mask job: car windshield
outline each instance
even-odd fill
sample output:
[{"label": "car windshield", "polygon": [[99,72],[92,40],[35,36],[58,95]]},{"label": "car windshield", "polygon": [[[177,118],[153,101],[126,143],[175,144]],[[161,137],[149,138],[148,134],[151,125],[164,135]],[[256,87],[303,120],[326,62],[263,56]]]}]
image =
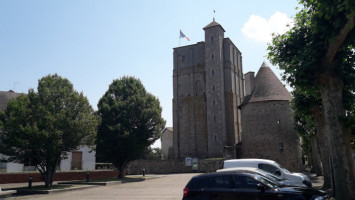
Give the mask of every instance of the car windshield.
[{"label": "car windshield", "polygon": [[275,176],[275,175],[263,170],[257,170],[259,174],[261,174],[274,181],[282,181],[285,179]]},{"label": "car windshield", "polygon": [[284,168],[278,163],[275,164],[280,168],[278,169],[280,169],[286,173],[290,174],[291,172]]},{"label": "car windshield", "polygon": [[276,188],[281,187],[281,185],[267,178],[260,175],[255,175],[255,178],[259,181],[271,188]]},{"label": "car windshield", "polygon": [[291,172],[284,168],[281,168],[283,171],[289,174],[291,173]]}]

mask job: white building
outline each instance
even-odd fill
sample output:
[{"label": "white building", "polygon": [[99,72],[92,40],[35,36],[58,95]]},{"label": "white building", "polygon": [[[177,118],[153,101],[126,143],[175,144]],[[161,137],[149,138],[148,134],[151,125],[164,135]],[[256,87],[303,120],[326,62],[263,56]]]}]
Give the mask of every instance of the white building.
[{"label": "white building", "polygon": [[88,171],[95,170],[95,165],[96,151],[92,150],[90,147],[86,146],[82,146],[77,150],[69,153],[68,158],[64,160],[61,161],[59,170],[61,171],[78,170],[83,170]]},{"label": "white building", "polygon": [[[68,153],[68,157],[60,162],[60,167],[59,165],[58,171],[83,170],[86,171],[90,171],[95,170],[95,161],[96,151],[92,150],[91,149],[90,147],[86,146],[81,146],[78,150],[71,152]],[[0,172],[11,172],[32,171],[36,171],[35,166],[26,166],[22,163],[8,162],[6,162],[7,158],[7,156],[0,154]]]},{"label": "white building", "polygon": [[[95,170],[95,166],[96,152],[87,146],[81,146],[76,150],[69,153],[67,158],[61,161],[60,165],[58,170],[62,171],[77,170]],[[7,162],[7,156],[0,154],[0,172],[12,172],[31,171],[35,171],[35,166],[27,166],[22,163]],[[0,112],[6,109],[7,104],[11,98],[15,98],[21,95],[21,93],[16,93],[12,91],[4,92],[6,91],[0,91]]]}]

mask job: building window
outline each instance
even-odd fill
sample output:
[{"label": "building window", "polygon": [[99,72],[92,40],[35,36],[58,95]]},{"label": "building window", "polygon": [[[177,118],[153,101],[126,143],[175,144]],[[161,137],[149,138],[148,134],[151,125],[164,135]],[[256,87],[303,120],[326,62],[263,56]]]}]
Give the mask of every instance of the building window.
[{"label": "building window", "polygon": [[283,143],[279,143],[279,148],[280,152],[283,152],[284,151],[284,147]]},{"label": "building window", "polygon": [[213,100],[213,105],[215,105],[215,100]]},{"label": "building window", "polygon": [[214,59],[214,54],[213,55],[212,53],[211,58]]},{"label": "building window", "polygon": [[212,70],[212,75],[216,74],[215,73],[213,69]]},{"label": "building window", "polygon": [[216,121],[216,116],[214,116],[214,121]]},{"label": "building window", "polygon": [[211,36],[211,41],[213,41],[213,36]]},{"label": "building window", "polygon": [[186,59],[185,56],[182,56],[181,59],[182,62],[185,62]]},{"label": "building window", "polygon": [[215,86],[213,86],[212,90],[215,91]]}]

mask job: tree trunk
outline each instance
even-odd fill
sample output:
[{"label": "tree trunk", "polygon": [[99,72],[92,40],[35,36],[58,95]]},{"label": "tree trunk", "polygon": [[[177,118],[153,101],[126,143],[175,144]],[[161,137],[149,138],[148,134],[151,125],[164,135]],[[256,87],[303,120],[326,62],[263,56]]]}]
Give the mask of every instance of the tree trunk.
[{"label": "tree trunk", "polygon": [[53,174],[52,174],[50,169],[46,169],[48,170],[44,172],[43,175],[44,180],[45,184],[46,189],[47,188],[50,188],[52,186],[53,178],[52,179]]},{"label": "tree trunk", "polygon": [[346,200],[347,199],[355,199],[355,183],[354,168],[352,159],[350,142],[351,134],[350,129],[345,126],[341,118],[343,116],[345,116],[345,112],[342,99],[343,84],[342,80],[336,77],[332,77],[330,73],[328,73],[323,77],[322,82],[323,86],[321,90],[321,93],[326,124],[326,128],[329,139],[331,146],[331,158],[333,166],[335,187],[335,195],[336,199]]},{"label": "tree trunk", "polygon": [[118,166],[119,173],[118,176],[118,178],[123,178],[124,177],[127,164],[127,162],[125,162],[121,164]]},{"label": "tree trunk", "polygon": [[314,169],[317,176],[321,176],[323,174],[322,169],[322,164],[320,156],[320,151],[318,143],[318,134],[315,134],[311,136],[311,140],[312,156],[312,161],[313,169]]},{"label": "tree trunk", "polygon": [[59,164],[61,159],[59,157],[51,163],[50,161],[47,161],[47,164],[41,167],[41,170],[39,170],[41,173],[45,183],[45,187],[48,188],[50,188],[53,184],[53,178],[56,171],[56,169]]},{"label": "tree trunk", "polygon": [[311,109],[313,117],[315,118],[316,122],[318,137],[319,144],[320,156],[322,164],[324,182],[323,184],[323,188],[330,188],[331,184],[331,175],[329,163],[330,153],[330,143],[327,132],[326,131],[325,117],[322,111],[317,107],[318,108],[313,108]]}]

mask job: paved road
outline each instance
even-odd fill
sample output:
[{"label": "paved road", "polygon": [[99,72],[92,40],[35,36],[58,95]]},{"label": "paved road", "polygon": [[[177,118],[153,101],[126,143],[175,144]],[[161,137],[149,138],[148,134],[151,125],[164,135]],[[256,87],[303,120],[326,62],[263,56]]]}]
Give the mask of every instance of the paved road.
[{"label": "paved road", "polygon": [[28,196],[12,197],[5,200],[74,200],[119,200],[134,199],[141,200],[139,199],[150,200],[173,200],[182,199],[183,191],[184,187],[191,177],[198,174],[173,174],[171,175],[163,175],[158,178],[150,179],[140,182],[128,183],[117,185],[107,186],[103,186],[87,189],[72,191],[58,193],[54,194],[44,195],[34,195]]}]

